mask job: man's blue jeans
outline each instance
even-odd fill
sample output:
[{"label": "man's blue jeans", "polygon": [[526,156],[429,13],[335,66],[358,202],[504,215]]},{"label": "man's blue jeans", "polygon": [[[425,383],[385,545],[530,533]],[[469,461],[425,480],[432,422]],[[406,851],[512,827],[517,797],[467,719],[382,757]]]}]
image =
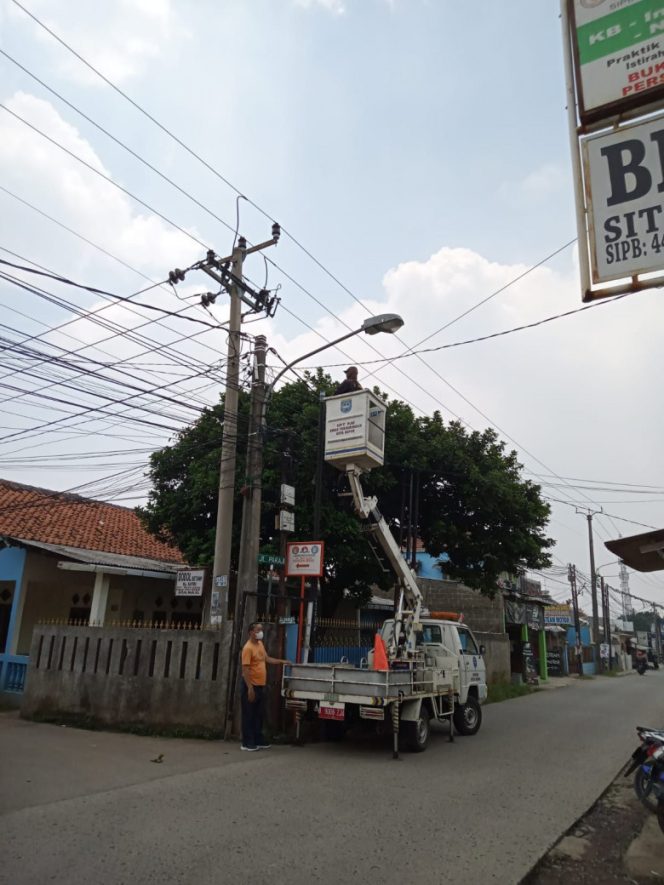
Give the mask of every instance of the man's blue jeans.
[{"label": "man's blue jeans", "polygon": [[242,679],[241,690],[242,736],[242,744],[247,747],[256,747],[264,744],[263,729],[265,686],[253,686],[255,695],[255,702],[249,702],[247,685]]}]

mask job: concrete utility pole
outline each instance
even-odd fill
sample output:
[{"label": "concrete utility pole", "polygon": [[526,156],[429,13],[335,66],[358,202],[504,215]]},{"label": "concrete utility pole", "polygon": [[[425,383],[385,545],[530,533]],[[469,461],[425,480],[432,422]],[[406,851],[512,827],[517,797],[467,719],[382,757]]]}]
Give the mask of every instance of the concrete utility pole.
[{"label": "concrete utility pole", "polygon": [[605,581],[604,577],[600,577],[603,629],[603,642],[608,645],[609,651],[608,664],[608,668],[611,669],[611,637],[610,618],[609,595],[609,588]]},{"label": "concrete utility pole", "polygon": [[[266,289],[256,291],[245,283],[243,273],[244,260],[248,255],[278,243],[281,233],[279,224],[273,223],[271,239],[250,247],[244,237],[239,236],[230,256],[219,259],[213,250],[208,251],[206,259],[192,266],[189,270],[202,270],[230,294],[229,339],[221,453],[213,571],[212,594],[209,607],[205,613],[205,622],[218,627],[228,613],[236,463],[238,428],[239,366],[241,351],[242,302],[248,306],[250,313],[264,313],[271,318],[275,312],[280,300]],[[168,275],[172,284],[183,281],[187,272],[177,268]],[[201,303],[206,307],[215,302],[217,295],[208,293],[201,297]]]},{"label": "concrete utility pole", "polygon": [[217,626],[227,616],[230,579],[230,574],[238,424],[239,368],[241,349],[241,309],[240,288],[243,278],[243,265],[247,241],[241,236],[232,254],[232,268],[234,283],[230,288],[230,304],[229,335],[226,374],[226,389],[224,401],[224,419],[222,437],[213,573],[213,590],[221,590],[221,604],[211,606],[210,623]]},{"label": "concrete utility pole", "polygon": [[583,675],[583,663],[581,639],[578,600],[578,592],[576,578],[576,568],[574,564],[568,564],[568,578],[571,588],[573,608],[574,623],[577,641],[577,647],[574,652],[580,652],[577,656],[579,675]]},{"label": "concrete utility pole", "polygon": [[598,618],[597,575],[596,574],[594,552],[594,542],[592,524],[594,512],[588,512],[586,515],[588,523],[589,547],[591,578],[592,611],[593,623],[593,642],[595,650],[595,659],[598,672],[601,668],[600,649],[600,640]]},{"label": "concrete utility pole", "polygon": [[[242,596],[244,592],[254,593],[257,588],[257,576],[256,567],[260,543],[260,518],[261,514],[260,499],[261,479],[263,467],[263,414],[267,387],[265,382],[267,341],[265,336],[260,335],[255,338],[255,357],[254,374],[251,392],[251,404],[247,448],[246,482],[244,492],[238,576],[238,590],[235,603],[235,616],[237,620],[240,616]],[[245,621],[248,623],[255,619],[256,598],[248,595],[245,607]],[[255,500],[257,496],[259,502],[257,507]]]}]

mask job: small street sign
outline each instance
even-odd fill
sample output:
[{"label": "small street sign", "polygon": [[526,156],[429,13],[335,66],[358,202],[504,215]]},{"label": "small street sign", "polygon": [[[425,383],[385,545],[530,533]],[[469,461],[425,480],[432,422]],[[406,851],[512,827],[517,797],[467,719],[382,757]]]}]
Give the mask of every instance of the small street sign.
[{"label": "small street sign", "polygon": [[228,576],[224,575],[219,575],[214,578],[214,583],[216,587],[224,587],[228,586]]},{"label": "small street sign", "polygon": [[297,542],[287,544],[287,565],[286,572],[288,576],[321,576],[323,572],[324,542]]},{"label": "small street sign", "polygon": [[285,510],[281,510],[279,514],[279,524],[278,526],[280,531],[291,532],[295,532],[295,518],[294,513]]},{"label": "small street sign", "polygon": [[285,563],[285,558],[279,555],[271,554],[258,554],[258,564],[270,565],[283,566]]},{"label": "small street sign", "polygon": [[293,506],[295,505],[295,487],[287,484],[281,484],[281,503],[286,505]]}]

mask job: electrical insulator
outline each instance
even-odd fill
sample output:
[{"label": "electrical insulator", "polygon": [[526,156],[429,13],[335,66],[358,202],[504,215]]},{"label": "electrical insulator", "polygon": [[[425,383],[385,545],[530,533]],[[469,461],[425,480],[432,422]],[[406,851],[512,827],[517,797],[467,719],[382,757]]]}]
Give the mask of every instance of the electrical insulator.
[{"label": "electrical insulator", "polygon": [[174,270],[170,271],[168,277],[170,283],[174,285],[175,283],[184,281],[185,277],[185,272],[177,268]]},{"label": "electrical insulator", "polygon": [[281,234],[281,229],[279,224],[275,222],[272,226],[272,238],[276,243],[279,239]]}]

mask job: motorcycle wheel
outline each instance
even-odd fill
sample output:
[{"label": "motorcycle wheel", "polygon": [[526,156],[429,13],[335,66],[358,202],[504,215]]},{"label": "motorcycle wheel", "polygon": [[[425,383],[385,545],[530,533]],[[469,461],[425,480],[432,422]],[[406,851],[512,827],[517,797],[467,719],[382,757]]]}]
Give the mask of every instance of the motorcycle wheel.
[{"label": "motorcycle wheel", "polygon": [[657,813],[659,804],[652,790],[653,784],[651,775],[643,771],[643,767],[639,766],[635,773],[634,780],[634,789],[637,797],[642,804],[649,810]]},{"label": "motorcycle wheel", "polygon": [[657,813],[657,817],[660,828],[664,833],[664,797],[661,797],[658,803]]}]

